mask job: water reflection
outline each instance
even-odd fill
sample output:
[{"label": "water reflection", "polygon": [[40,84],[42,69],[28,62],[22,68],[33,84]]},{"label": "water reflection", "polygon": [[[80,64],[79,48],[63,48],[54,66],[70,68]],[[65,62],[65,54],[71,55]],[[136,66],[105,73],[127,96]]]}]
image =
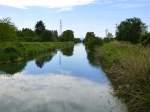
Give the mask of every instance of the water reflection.
[{"label": "water reflection", "polygon": [[66,47],[61,49],[62,54],[66,56],[72,56],[73,55],[74,47],[74,46],[70,47]]},{"label": "water reflection", "polygon": [[112,86],[111,88],[110,83],[102,69],[98,66],[97,66],[91,51],[89,53],[83,44],[78,44],[69,48],[61,49],[49,52],[19,63],[8,64],[0,66],[0,74],[4,74],[3,72],[10,74],[15,74],[11,77],[7,77],[2,75],[0,77],[0,111],[5,112],[126,112],[126,106],[118,99],[112,95],[113,91]]},{"label": "water reflection", "polygon": [[17,75],[11,78],[0,77],[0,110],[3,112],[126,112],[126,108],[125,107],[118,99],[114,97],[111,93],[112,92],[109,86],[105,84],[101,84],[93,82],[83,79],[75,77],[70,76],[58,75],[54,75],[50,74],[46,76],[39,76],[35,78],[36,77],[31,75],[29,76]]},{"label": "water reflection", "polygon": [[[26,64],[32,60],[35,60],[35,64],[38,66],[36,67],[43,68],[44,64],[47,64],[45,63],[50,62],[53,57],[57,52],[57,49],[50,51],[39,55],[37,56],[30,57],[25,60],[18,62],[6,64],[0,64],[0,74],[8,74],[13,75],[19,72],[23,71],[26,66]],[[63,55],[67,56],[71,56],[73,55],[74,45],[73,46],[65,47],[66,48],[62,48],[58,49],[62,52]]]},{"label": "water reflection", "polygon": [[21,71],[25,68],[27,62],[25,61],[21,61],[23,62],[16,63],[2,64],[0,66],[0,72],[1,70],[0,74],[10,74],[11,75],[17,73]]},{"label": "water reflection", "polygon": [[45,63],[51,61],[51,60],[56,52],[50,52],[52,53],[48,53],[44,55],[37,57],[35,62],[38,67],[41,68],[43,67]]}]

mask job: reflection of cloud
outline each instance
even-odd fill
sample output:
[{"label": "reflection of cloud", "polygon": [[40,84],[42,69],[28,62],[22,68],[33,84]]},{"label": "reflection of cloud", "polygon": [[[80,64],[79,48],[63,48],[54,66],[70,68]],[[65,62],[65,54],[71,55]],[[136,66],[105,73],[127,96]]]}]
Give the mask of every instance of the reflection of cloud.
[{"label": "reflection of cloud", "polygon": [[20,8],[25,8],[29,6],[29,7],[32,6],[38,6],[52,8],[59,8],[63,10],[69,9],[75,6],[86,5],[94,2],[96,0],[0,0],[0,5],[4,5]]},{"label": "reflection of cloud", "polygon": [[[3,112],[18,112],[22,111],[33,112],[72,112],[76,111],[81,112],[110,112],[108,111],[117,112],[126,112],[122,109],[125,109],[124,105],[110,94],[111,90],[108,85],[103,85],[82,79],[75,78],[75,77],[59,75],[39,76],[26,76],[18,75],[11,78],[7,78],[7,79],[0,78],[0,110]],[[114,107],[114,110],[110,109]]]}]

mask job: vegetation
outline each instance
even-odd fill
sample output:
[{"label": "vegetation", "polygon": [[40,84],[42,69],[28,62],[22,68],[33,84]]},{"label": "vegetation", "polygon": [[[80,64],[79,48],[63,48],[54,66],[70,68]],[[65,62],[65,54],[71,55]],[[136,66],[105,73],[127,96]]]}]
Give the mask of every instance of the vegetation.
[{"label": "vegetation", "polygon": [[47,30],[43,31],[43,32],[40,37],[41,37],[41,41],[47,42],[48,41],[52,42],[57,41],[58,37],[58,35],[57,31],[54,31]]},{"label": "vegetation", "polygon": [[116,36],[117,40],[126,41],[128,41],[132,43],[139,43],[139,41],[142,35],[146,33],[147,32],[147,28],[145,24],[145,23],[142,22],[141,19],[137,18],[128,18],[130,19],[126,19],[126,20],[121,22],[117,29],[118,31],[116,32]]},{"label": "vegetation", "polygon": [[64,31],[60,37],[60,40],[63,41],[74,41],[74,32],[71,30],[68,30]]},{"label": "vegetation", "polygon": [[95,36],[94,32],[87,32],[87,33],[84,40],[85,45],[87,49],[94,49],[96,46],[104,44],[103,43],[103,42],[101,38]]},{"label": "vegetation", "polygon": [[7,41],[15,41],[17,38],[16,32],[17,30],[13,23],[11,21],[10,23],[10,18],[7,18],[0,20],[0,42]]},{"label": "vegetation", "polygon": [[142,45],[146,46],[150,46],[150,33],[146,33],[141,37],[141,41]]},{"label": "vegetation", "polygon": [[0,44],[0,63],[5,63],[17,61],[24,60],[25,58],[30,56],[30,57],[38,54],[43,53],[49,52],[56,49],[61,49],[69,46],[73,46],[75,44],[72,42],[64,42],[66,43],[60,42],[41,42],[43,43],[39,42],[33,42],[35,43],[31,42],[4,42]]},{"label": "vegetation", "polygon": [[35,26],[35,32],[39,35],[41,35],[45,30],[45,26],[43,22],[43,20],[42,22],[41,20],[37,22]]},{"label": "vegetation", "polygon": [[41,20],[36,23],[35,27],[35,31],[31,30],[33,29],[25,28],[21,29],[23,30],[18,30],[14,24],[12,23],[10,18],[6,18],[1,20],[0,21],[0,42],[16,41],[23,42],[57,42],[55,41],[59,42],[72,41],[77,42],[81,41],[79,39],[75,39],[74,36],[74,32],[72,30],[68,30],[64,31],[60,37],[59,38],[58,34],[57,30],[50,30],[46,29],[46,27],[43,21]]},{"label": "vegetation", "polygon": [[39,41],[40,38],[38,36],[35,32],[28,28],[24,28],[20,31],[17,31],[17,35],[20,42],[21,41],[30,42]]},{"label": "vegetation", "polygon": [[150,81],[150,48],[148,47],[144,47],[140,45],[133,45],[129,43],[121,42],[113,41],[115,42],[106,43],[102,46],[97,48],[93,55],[94,55],[95,61],[98,64],[102,64],[105,70],[110,78],[115,89],[115,93],[122,98],[123,98],[128,106],[129,112],[149,112],[150,108]]}]

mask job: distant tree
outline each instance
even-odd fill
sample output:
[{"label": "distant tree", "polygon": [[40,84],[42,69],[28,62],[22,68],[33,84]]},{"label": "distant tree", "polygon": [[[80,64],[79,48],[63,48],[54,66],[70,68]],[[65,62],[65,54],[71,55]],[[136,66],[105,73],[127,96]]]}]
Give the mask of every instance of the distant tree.
[{"label": "distant tree", "polygon": [[13,23],[12,23],[10,18],[3,18],[5,19],[1,19],[0,22],[0,41],[16,41],[17,40],[17,36],[16,33],[17,29]]},{"label": "distant tree", "polygon": [[99,45],[102,45],[103,44],[103,40],[99,37],[96,37],[94,33],[95,32],[87,32],[87,33],[84,40],[85,45],[87,49],[92,49]]},{"label": "distant tree", "polygon": [[74,38],[74,42],[77,43],[79,43],[83,41],[79,38]]},{"label": "distant tree", "polygon": [[95,38],[95,36],[94,32],[87,32],[85,37],[84,42],[86,42],[94,38]]},{"label": "distant tree", "polygon": [[112,37],[113,39],[113,34],[109,32],[108,33],[106,37],[107,38],[111,39]]},{"label": "distant tree", "polygon": [[45,26],[43,22],[43,20],[42,22],[41,20],[37,22],[35,26],[35,31],[38,35],[42,35],[40,34],[45,31]]},{"label": "distant tree", "polygon": [[103,38],[103,42],[109,42],[114,40],[114,38],[112,34],[113,33],[108,32],[108,33],[104,39]]},{"label": "distant tree", "polygon": [[[56,34],[54,36],[54,31],[46,30],[41,34],[40,38],[41,36],[41,41],[57,41]],[[56,33],[56,32],[55,31],[55,33]]]},{"label": "distant tree", "polygon": [[74,39],[74,32],[71,30],[68,30],[64,31],[60,38],[61,41],[73,41]]},{"label": "distant tree", "polygon": [[58,34],[57,30],[53,30],[55,31],[52,31],[52,37],[56,40],[58,40]]},{"label": "distant tree", "polygon": [[22,30],[17,32],[17,36],[22,40],[27,41],[38,41],[39,39],[35,32],[28,28],[23,28]]},{"label": "distant tree", "polygon": [[143,34],[147,31],[147,27],[146,27],[145,23],[142,22],[141,19],[137,18],[133,17],[135,18],[131,18],[124,20],[126,21],[120,22],[122,23],[118,26],[117,30],[116,35],[117,40],[128,41],[132,42],[133,43],[138,43],[140,38],[142,35]]}]

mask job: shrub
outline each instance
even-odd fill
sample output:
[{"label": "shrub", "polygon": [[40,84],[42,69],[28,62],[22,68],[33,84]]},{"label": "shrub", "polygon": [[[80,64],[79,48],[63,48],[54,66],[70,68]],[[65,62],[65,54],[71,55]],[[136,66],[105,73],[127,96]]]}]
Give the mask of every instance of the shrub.
[{"label": "shrub", "polygon": [[145,46],[150,46],[150,33],[148,33],[144,34],[141,38],[141,43]]},{"label": "shrub", "polygon": [[16,30],[17,30],[14,24],[12,23],[11,22],[9,18],[5,18],[5,19],[0,20],[0,41],[16,41],[17,39]]}]

